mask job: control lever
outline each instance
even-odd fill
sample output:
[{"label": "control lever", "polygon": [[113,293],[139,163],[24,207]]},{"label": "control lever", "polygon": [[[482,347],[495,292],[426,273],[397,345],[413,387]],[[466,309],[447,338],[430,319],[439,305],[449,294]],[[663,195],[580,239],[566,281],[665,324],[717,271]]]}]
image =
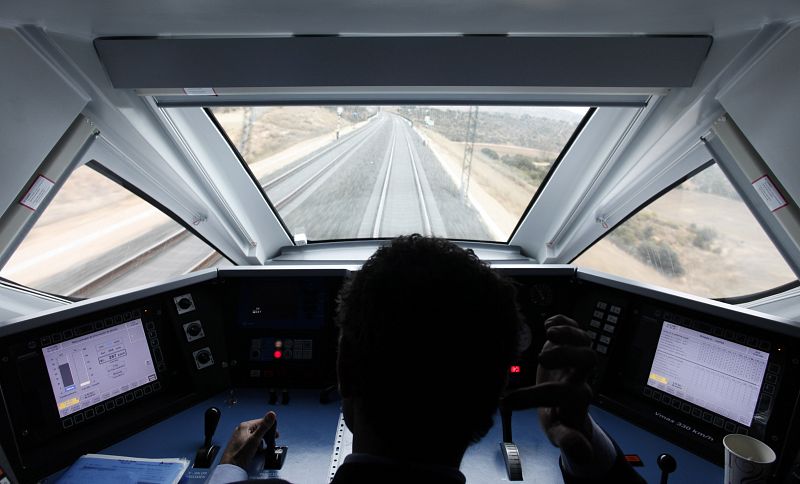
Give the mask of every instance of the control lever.
[{"label": "control lever", "polygon": [[661,469],[661,473],[660,484],[667,484],[668,480],[668,475],[673,472],[677,469],[677,462],[672,455],[665,453],[661,453],[657,459],[657,466]]},{"label": "control lever", "polygon": [[206,410],[204,417],[204,445],[197,450],[194,465],[195,468],[209,468],[213,462],[219,450],[219,446],[212,444],[212,440],[221,416],[221,411],[216,407],[211,407]]},{"label": "control lever", "polygon": [[265,445],[264,452],[264,469],[269,470],[276,470],[281,469],[284,463],[288,447],[286,446],[276,446],[277,420],[270,430],[268,430],[263,439]]},{"label": "control lever", "polygon": [[500,402],[499,408],[501,417],[502,427],[502,441],[500,444],[501,453],[503,457],[507,472],[509,481],[523,481],[521,457],[518,449],[515,443],[513,443],[511,422],[512,412],[511,402],[503,398]]}]

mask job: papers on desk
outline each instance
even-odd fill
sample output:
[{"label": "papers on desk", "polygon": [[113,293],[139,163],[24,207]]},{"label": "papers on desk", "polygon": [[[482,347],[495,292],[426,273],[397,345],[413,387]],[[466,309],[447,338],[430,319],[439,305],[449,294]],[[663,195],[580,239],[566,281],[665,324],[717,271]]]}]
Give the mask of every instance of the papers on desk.
[{"label": "papers on desk", "polygon": [[163,484],[178,484],[189,465],[189,460],[180,458],[151,459],[95,454],[88,454],[79,458],[62,476],[57,484],[100,483]]}]

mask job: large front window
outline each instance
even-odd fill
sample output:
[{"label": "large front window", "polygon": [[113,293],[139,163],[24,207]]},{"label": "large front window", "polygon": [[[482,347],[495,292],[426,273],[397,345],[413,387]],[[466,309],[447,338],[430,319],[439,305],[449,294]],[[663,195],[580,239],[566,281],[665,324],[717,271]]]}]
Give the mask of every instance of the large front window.
[{"label": "large front window", "polygon": [[293,237],[313,241],[343,239],[385,238],[414,233],[466,240],[508,241],[542,183],[590,108],[465,106],[285,106],[281,107],[225,107],[210,110],[242,156]]}]

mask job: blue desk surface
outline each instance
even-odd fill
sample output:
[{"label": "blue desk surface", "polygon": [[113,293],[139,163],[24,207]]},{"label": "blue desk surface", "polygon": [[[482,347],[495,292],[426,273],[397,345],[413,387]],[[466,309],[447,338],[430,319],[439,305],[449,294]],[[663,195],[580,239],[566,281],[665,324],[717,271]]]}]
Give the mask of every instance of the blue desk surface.
[{"label": "blue desk surface", "polygon": [[[239,422],[256,418],[272,408],[278,415],[280,436],[279,445],[289,446],[284,468],[271,475],[301,484],[327,483],[339,413],[339,404],[320,405],[317,391],[293,391],[289,405],[268,405],[266,391],[247,389],[235,392],[237,403],[229,406],[227,392],[211,398],[104,450],[99,453],[143,457],[185,457],[192,460],[203,439],[203,414],[208,407],[216,406],[223,411],[213,442],[224,447],[232,431]],[[654,462],[659,454],[665,452],[672,454],[678,462],[677,471],[670,477],[670,482],[720,482],[723,477],[723,469],[605,411],[593,407],[591,412],[595,420],[615,439],[625,452],[638,454],[646,465],[637,469],[648,482],[659,482],[660,471]],[[524,482],[563,482],[558,466],[559,450],[551,445],[540,429],[535,410],[514,414],[514,437],[522,455]],[[499,448],[501,430],[498,422],[487,436],[468,450],[460,468],[470,483],[508,482]],[[208,475],[208,470],[190,468],[184,477],[186,483],[203,482]]]}]

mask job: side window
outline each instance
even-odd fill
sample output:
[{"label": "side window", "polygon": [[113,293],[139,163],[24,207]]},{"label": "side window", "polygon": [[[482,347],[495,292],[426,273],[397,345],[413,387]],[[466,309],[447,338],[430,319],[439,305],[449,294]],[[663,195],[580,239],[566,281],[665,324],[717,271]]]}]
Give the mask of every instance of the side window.
[{"label": "side window", "polygon": [[770,289],[795,280],[795,276],[717,165],[712,165],[659,198],[620,225],[575,260],[574,264],[657,285],[705,297],[713,298],[742,296]]},{"label": "side window", "polygon": [[0,270],[0,277],[43,291],[63,296],[80,297],[91,297],[158,281],[204,268],[230,264],[227,259],[161,211],[139,197],[87,166],[81,166],[73,172],[9,260]]}]

